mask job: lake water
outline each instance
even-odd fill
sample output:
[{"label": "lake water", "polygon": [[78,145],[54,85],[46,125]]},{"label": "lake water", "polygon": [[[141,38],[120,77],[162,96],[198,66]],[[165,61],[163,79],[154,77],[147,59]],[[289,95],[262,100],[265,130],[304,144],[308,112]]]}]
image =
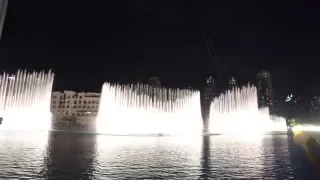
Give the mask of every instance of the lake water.
[{"label": "lake water", "polygon": [[282,179],[315,179],[313,166],[309,162],[303,149],[297,145],[286,135],[266,135],[253,138],[228,136],[194,137],[149,137],[115,136],[63,133],[53,132],[49,133],[39,132],[0,132],[0,179],[20,178],[41,179],[145,179]]}]

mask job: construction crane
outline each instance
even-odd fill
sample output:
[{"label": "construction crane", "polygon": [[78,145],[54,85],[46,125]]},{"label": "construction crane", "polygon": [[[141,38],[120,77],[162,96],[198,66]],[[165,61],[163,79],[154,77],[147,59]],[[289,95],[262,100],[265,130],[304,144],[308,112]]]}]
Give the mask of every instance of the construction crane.
[{"label": "construction crane", "polygon": [[0,40],[1,38],[3,29],[6,13],[8,4],[8,0],[0,0]]}]

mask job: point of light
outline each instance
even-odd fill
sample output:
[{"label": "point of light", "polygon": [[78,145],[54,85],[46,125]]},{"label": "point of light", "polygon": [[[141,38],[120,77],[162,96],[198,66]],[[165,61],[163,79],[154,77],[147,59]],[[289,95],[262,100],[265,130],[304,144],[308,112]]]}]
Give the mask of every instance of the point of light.
[{"label": "point of light", "polygon": [[9,78],[8,76],[8,79],[13,80],[15,80],[15,77],[14,76],[10,76]]},{"label": "point of light", "polygon": [[296,135],[296,133],[300,133],[304,131],[309,132],[320,132],[320,126],[308,125],[297,125],[293,127],[292,126],[292,130]]}]

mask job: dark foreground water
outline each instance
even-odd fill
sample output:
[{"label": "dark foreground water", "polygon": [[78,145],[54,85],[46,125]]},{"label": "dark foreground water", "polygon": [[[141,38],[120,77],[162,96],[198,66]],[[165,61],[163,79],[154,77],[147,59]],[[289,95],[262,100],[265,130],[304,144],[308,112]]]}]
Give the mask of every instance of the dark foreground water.
[{"label": "dark foreground water", "polygon": [[315,179],[314,170],[301,147],[293,143],[287,135],[267,135],[255,138],[250,138],[226,136],[196,137],[191,138],[167,137],[136,137],[114,136],[62,133],[24,133],[0,132],[0,179],[12,178],[49,179],[59,180],[64,179],[226,179]]}]

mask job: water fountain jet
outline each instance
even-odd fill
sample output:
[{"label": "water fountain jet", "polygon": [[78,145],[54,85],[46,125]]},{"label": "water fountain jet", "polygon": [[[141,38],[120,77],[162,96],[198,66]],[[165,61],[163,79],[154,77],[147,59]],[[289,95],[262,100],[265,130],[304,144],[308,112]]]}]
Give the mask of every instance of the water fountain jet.
[{"label": "water fountain jet", "polygon": [[3,73],[0,77],[0,116],[3,120],[0,126],[0,130],[47,130],[50,128],[51,120],[51,116],[50,107],[52,87],[54,74],[50,71],[48,73],[42,72],[37,72],[29,73],[25,70],[19,70],[15,75],[11,75],[7,73]]},{"label": "water fountain jet", "polygon": [[107,134],[130,135],[185,135],[196,134],[200,135],[202,129],[200,103],[200,92],[187,89],[183,89],[157,88],[142,84],[130,85],[125,85],[105,83],[103,86],[97,122],[97,132]]},{"label": "water fountain jet", "polygon": [[248,85],[241,88],[234,88],[214,99],[211,105],[210,112],[210,122],[209,129],[210,133],[225,134],[261,134],[269,132],[279,131],[283,131],[283,132],[287,130],[286,122],[284,118],[280,117],[270,116],[268,108],[260,109],[258,107],[257,94],[257,90],[255,86]]}]

